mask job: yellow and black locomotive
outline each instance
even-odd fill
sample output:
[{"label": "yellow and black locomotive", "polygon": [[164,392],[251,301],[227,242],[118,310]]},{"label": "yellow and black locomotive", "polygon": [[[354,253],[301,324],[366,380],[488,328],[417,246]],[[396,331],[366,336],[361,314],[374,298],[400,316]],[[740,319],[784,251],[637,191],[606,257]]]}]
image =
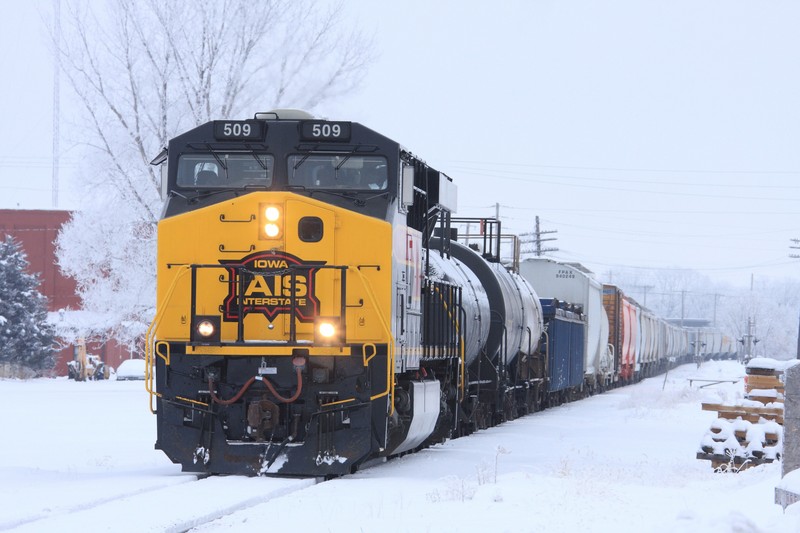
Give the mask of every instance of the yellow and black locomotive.
[{"label": "yellow and black locomotive", "polygon": [[474,221],[481,226],[479,252],[452,239],[457,190],[449,177],[431,168],[393,141],[357,123],[320,120],[297,110],[278,110],[246,120],[215,120],[176,137],[153,163],[162,166],[164,209],[158,230],[157,315],[148,333],[147,354],[156,371],[147,378],[157,417],[157,446],[188,472],[333,476],[352,472],[367,461],[399,454],[498,422],[534,405],[542,371],[537,349],[542,330],[541,306],[529,284],[499,262],[500,227],[496,221]]}]

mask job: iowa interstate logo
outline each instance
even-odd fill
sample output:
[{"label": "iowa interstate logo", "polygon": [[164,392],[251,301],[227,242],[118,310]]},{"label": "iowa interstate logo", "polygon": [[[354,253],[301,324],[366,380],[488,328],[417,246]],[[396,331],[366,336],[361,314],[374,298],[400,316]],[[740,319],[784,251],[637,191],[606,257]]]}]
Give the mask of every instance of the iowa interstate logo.
[{"label": "iowa interstate logo", "polygon": [[258,252],[247,256],[238,261],[220,261],[222,265],[227,265],[229,290],[223,304],[223,320],[236,322],[239,318],[239,293],[242,289],[242,318],[252,313],[263,314],[270,323],[280,314],[291,312],[292,299],[294,299],[296,318],[302,322],[311,322],[319,313],[319,301],[316,296],[315,276],[325,261],[305,262],[293,255],[283,252]]}]

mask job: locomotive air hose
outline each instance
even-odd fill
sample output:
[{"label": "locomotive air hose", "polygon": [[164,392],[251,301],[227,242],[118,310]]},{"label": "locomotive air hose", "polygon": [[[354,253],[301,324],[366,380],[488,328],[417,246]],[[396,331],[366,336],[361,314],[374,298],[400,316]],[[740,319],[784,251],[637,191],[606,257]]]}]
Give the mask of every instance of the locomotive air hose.
[{"label": "locomotive air hose", "polygon": [[228,400],[223,400],[218,398],[214,392],[214,385],[213,381],[209,378],[209,391],[212,398],[214,402],[224,405],[230,405],[234,403],[241,398],[244,393],[255,380],[255,377],[251,377],[244,385],[234,397]]},{"label": "locomotive air hose", "polygon": [[297,389],[293,396],[289,398],[285,398],[278,394],[273,386],[265,376],[261,378],[265,385],[276,398],[280,401],[284,403],[291,403],[298,399],[302,391],[302,368],[296,365],[297,383]]},{"label": "locomotive air hose", "polygon": [[[298,399],[302,391],[302,367],[296,366],[297,384],[297,391],[289,398],[285,398],[278,393],[266,377],[262,377],[261,380],[277,400],[283,403],[291,403]],[[214,402],[223,405],[230,405],[239,400],[246,391],[255,381],[256,377],[251,377],[242,387],[236,395],[228,400],[224,400],[218,397],[215,393],[213,380],[209,379],[209,392]]]}]

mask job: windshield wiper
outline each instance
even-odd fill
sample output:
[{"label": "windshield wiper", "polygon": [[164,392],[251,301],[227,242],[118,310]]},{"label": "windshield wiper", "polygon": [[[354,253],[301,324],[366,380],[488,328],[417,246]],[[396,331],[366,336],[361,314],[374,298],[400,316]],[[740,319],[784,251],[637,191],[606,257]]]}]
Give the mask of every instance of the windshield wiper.
[{"label": "windshield wiper", "polygon": [[302,156],[302,158],[293,166],[293,170],[297,170],[310,156],[311,155],[310,153]]},{"label": "windshield wiper", "polygon": [[186,198],[188,203],[196,203],[201,199],[205,199],[221,193],[226,193],[234,192],[238,197],[239,193],[248,192],[255,190],[266,190],[259,186],[251,184],[248,184],[240,188],[231,188],[211,189],[205,190],[195,189],[197,194],[194,196],[188,198],[184,196],[182,197]]},{"label": "windshield wiper", "polygon": [[223,161],[217,154],[212,147],[210,143],[206,143],[206,147],[211,154],[225,171],[225,177],[227,180],[227,167]]},{"label": "windshield wiper", "polygon": [[376,198],[387,195],[389,191],[384,191],[374,195],[364,198],[358,196],[361,194],[371,192],[366,190],[360,190],[336,191],[328,189],[307,189],[301,186],[295,186],[308,191],[311,198],[316,193],[324,193],[348,200],[352,200],[355,205],[359,207],[364,207],[367,202]]},{"label": "windshield wiper", "polygon": [[168,194],[168,195],[172,196],[176,196],[188,201],[190,198],[180,193],[175,190],[171,189]]},{"label": "windshield wiper", "polygon": [[237,193],[240,189],[227,188],[225,189],[220,189],[208,190],[200,191],[198,190],[196,195],[188,199],[188,203],[192,204],[197,202],[202,199],[205,199],[218,194],[228,192],[232,192]]},{"label": "windshield wiper", "polygon": [[[268,170],[266,163],[259,157],[255,149],[250,146],[249,144],[245,144],[245,146],[249,151],[248,153],[254,157],[254,158],[265,171]],[[269,148],[265,147],[265,150]]]},{"label": "windshield wiper", "polygon": [[351,156],[352,154],[350,153],[348,154],[347,154],[343,157],[341,162],[335,167],[335,170],[338,171],[347,161]]}]

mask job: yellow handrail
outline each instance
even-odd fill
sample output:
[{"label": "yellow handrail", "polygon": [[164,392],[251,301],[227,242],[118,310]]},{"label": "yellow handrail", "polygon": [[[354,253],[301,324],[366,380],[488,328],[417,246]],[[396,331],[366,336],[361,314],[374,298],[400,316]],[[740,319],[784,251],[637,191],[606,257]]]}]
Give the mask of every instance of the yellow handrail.
[{"label": "yellow handrail", "polygon": [[[162,397],[159,393],[154,390],[153,385],[154,373],[153,369],[154,357],[153,353],[156,349],[154,336],[156,328],[166,310],[167,305],[171,299],[180,278],[184,275],[191,269],[191,265],[181,265],[174,278],[168,290],[165,298],[158,309],[154,318],[147,330],[145,340],[145,387],[149,395],[149,406],[151,413],[156,413],[153,404],[153,396]],[[159,354],[169,365],[169,344],[163,343],[167,345],[167,352],[166,356]]]},{"label": "yellow handrail", "polygon": [[[362,354],[363,358],[363,366],[368,367],[369,363],[377,354],[377,349],[374,343],[365,343],[362,348],[363,352]],[[366,352],[367,348],[371,348],[371,354],[368,358]]]},{"label": "yellow handrail", "polygon": [[[394,410],[393,402],[394,394],[394,382],[393,375],[395,363],[395,358],[394,341],[389,324],[377,303],[373,290],[369,281],[360,270],[351,266],[347,269],[354,272],[360,277],[366,292],[378,316],[382,327],[388,340],[387,345],[387,354],[388,358],[387,365],[387,390],[370,397],[370,401],[386,396],[390,396],[390,406],[389,415],[393,414]],[[372,359],[374,355],[365,361],[367,362]]]},{"label": "yellow handrail", "polygon": [[[161,357],[169,365],[169,345],[165,342],[156,343],[154,337],[156,329],[166,310],[167,305],[170,301],[180,278],[191,269],[191,265],[181,265],[172,282],[164,299],[146,333],[145,344],[146,376],[145,387],[150,396],[150,411],[155,413],[153,406],[153,396],[161,397],[161,394],[154,390],[153,385],[154,373],[150,370],[154,361],[154,354]],[[395,363],[395,353],[393,337],[389,324],[377,303],[374,291],[369,281],[360,270],[351,266],[347,269],[357,274],[360,278],[367,294],[376,312],[387,339],[387,386],[386,390],[370,397],[370,401],[386,396],[394,397],[394,383],[393,374]],[[372,345],[372,354],[368,358],[364,352],[364,362],[366,366],[375,357],[377,350],[374,344],[365,344],[364,349]],[[158,347],[162,345],[166,346],[166,354],[159,352]],[[394,407],[391,400],[389,414],[393,414]]]}]

